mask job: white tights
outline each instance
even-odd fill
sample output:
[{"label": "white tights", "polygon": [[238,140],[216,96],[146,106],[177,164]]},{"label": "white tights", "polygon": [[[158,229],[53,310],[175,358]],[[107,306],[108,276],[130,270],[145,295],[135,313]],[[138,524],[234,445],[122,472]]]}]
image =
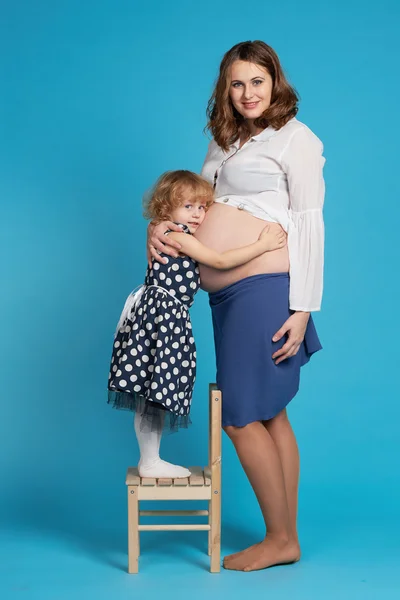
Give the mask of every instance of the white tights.
[{"label": "white tights", "polygon": [[158,431],[141,431],[141,425],[143,417],[138,410],[135,414],[134,425],[135,430],[140,452],[140,458],[138,466],[139,475],[142,477],[159,478],[185,478],[190,476],[190,471],[186,468],[169,463],[162,460],[159,455],[160,446],[162,434],[162,428]]}]

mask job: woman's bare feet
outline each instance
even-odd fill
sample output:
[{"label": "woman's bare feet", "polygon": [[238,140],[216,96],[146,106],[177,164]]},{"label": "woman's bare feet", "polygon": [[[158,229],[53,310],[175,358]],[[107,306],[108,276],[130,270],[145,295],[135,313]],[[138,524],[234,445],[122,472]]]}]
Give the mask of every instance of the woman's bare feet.
[{"label": "woman's bare feet", "polygon": [[[233,560],[235,560],[239,557],[245,554],[259,546],[262,542],[259,542],[241,551],[228,555],[224,558],[224,567],[228,568],[228,564]],[[294,538],[294,542],[300,550],[300,548],[297,533],[296,533]]]},{"label": "woman's bare feet", "polygon": [[236,553],[231,554],[224,557],[224,567],[231,561],[236,559],[243,554],[247,553],[252,550],[256,547],[260,545],[261,541],[243,550]]},{"label": "woman's bare feet", "polygon": [[230,570],[251,571],[258,570],[281,564],[289,564],[300,560],[300,549],[299,544],[295,541],[284,539],[269,535],[261,542],[243,551],[225,558],[223,567]]}]

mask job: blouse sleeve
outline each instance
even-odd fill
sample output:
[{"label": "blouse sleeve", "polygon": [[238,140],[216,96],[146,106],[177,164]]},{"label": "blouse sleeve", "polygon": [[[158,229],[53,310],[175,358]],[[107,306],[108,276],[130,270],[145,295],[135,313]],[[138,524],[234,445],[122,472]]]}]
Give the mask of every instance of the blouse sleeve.
[{"label": "blouse sleeve", "polygon": [[323,146],[319,139],[307,128],[302,128],[295,131],[291,139],[285,148],[281,160],[282,166],[287,176],[289,192],[289,210],[288,243],[290,266],[290,309],[296,311],[320,311],[322,297],[323,283],[324,249],[324,225],[322,212],[324,201],[325,186],[322,172],[325,160],[322,155]]},{"label": "blouse sleeve", "polygon": [[209,143],[207,153],[203,163],[201,171],[201,175],[211,183],[213,183],[214,173],[212,173],[210,168],[209,161],[211,157],[211,156],[217,147],[217,145],[213,138]]}]

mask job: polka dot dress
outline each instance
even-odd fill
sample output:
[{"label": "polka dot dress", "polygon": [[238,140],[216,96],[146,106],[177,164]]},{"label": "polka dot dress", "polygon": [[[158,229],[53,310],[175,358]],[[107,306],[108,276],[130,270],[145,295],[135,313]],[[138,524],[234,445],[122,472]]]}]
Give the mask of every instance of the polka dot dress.
[{"label": "polka dot dress", "polygon": [[[196,350],[189,313],[189,309],[200,286],[199,268],[195,260],[184,256],[175,258],[167,256],[167,263],[163,264],[153,261],[152,268],[147,270],[143,292],[138,302],[120,328],[115,337],[110,369],[108,388],[108,400],[114,407],[135,410],[140,409],[146,418],[142,420],[152,430],[164,427],[173,431],[190,424],[189,416],[196,373]],[[183,226],[183,231],[190,235],[189,227]]]}]

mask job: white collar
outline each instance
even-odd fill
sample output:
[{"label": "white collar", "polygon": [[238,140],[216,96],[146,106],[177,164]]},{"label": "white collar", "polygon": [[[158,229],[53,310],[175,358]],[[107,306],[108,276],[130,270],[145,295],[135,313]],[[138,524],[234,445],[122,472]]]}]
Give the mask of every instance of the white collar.
[{"label": "white collar", "polygon": [[[277,130],[270,126],[269,126],[263,130],[258,134],[250,137],[248,141],[263,142],[267,140],[275,134]],[[232,147],[236,148],[237,149],[238,148],[240,143],[240,139],[238,138],[234,143],[233,141]]]},{"label": "white collar", "polygon": [[[248,141],[264,142],[271,138],[273,135],[279,131],[271,126],[268,126],[258,134],[254,136],[251,136]],[[237,148],[239,145],[239,139],[232,144],[233,147]],[[294,117],[287,122],[289,123],[293,121],[296,121],[296,117]]]}]

